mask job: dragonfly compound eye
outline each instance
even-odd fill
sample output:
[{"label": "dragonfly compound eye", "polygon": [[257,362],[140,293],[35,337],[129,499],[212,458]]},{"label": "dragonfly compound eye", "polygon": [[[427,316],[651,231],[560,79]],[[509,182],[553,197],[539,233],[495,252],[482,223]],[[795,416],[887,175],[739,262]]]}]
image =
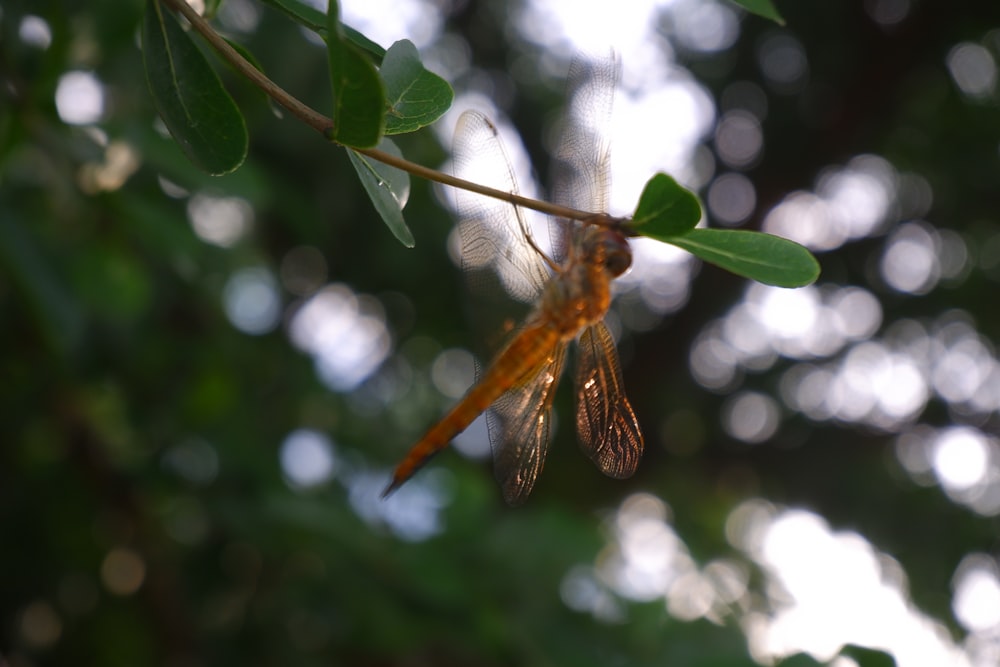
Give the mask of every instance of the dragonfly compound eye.
[{"label": "dragonfly compound eye", "polygon": [[616,232],[606,231],[602,242],[604,249],[604,264],[605,268],[612,277],[617,277],[624,273],[630,266],[632,261],[632,254],[626,239]]},{"label": "dragonfly compound eye", "polygon": [[616,277],[621,275],[630,267],[632,259],[631,253],[626,250],[618,249],[612,251],[606,256],[605,263],[605,268],[612,276]]}]

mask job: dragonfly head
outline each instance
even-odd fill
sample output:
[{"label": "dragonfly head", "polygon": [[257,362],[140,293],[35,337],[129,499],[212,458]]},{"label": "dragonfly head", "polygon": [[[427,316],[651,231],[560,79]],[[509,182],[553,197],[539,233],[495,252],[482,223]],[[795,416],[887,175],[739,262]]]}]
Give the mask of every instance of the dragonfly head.
[{"label": "dragonfly head", "polygon": [[630,266],[632,262],[632,254],[627,239],[617,230],[605,227],[593,229],[584,242],[584,255],[603,265],[604,270],[613,278],[622,275]]}]

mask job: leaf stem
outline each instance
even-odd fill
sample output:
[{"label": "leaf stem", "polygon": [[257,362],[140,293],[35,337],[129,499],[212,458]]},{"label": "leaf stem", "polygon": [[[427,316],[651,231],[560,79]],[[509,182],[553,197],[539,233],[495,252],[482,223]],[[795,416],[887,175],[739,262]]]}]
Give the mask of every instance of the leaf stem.
[{"label": "leaf stem", "polygon": [[[333,121],[300,101],[275,83],[250,63],[213,29],[211,25],[184,0],[161,0],[168,6],[185,17],[194,29],[231,65],[245,77],[293,115],[331,141]],[[344,147],[419,177],[448,186],[474,192],[557,217],[582,221],[594,225],[620,227],[625,220],[602,213],[596,213],[566,207],[500,190],[462,179],[389,154],[380,150]]]}]

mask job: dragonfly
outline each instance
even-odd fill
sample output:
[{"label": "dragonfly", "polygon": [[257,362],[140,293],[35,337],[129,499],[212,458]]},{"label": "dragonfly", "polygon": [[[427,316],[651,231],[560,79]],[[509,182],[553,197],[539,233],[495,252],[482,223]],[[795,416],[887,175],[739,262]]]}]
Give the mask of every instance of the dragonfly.
[{"label": "dragonfly", "polygon": [[[593,224],[556,218],[548,223],[552,257],[541,249],[518,206],[461,191],[456,195],[463,262],[470,274],[491,263],[514,298],[534,298],[535,304],[520,327],[458,403],[416,443],[395,470],[383,497],[396,490],[485,411],[497,479],[506,502],[513,507],[525,502],[542,470],[550,442],[554,398],[570,343],[577,342],[575,382],[577,436],[582,450],[606,476],[625,479],[635,472],[644,448],[643,433],[626,394],[615,342],[604,320],[612,299],[612,281],[631,267],[632,255],[625,230],[618,224]],[[554,202],[597,213],[606,212],[609,187],[609,146],[602,133],[610,116],[618,64],[611,58],[595,62],[576,59],[570,69],[568,111],[554,157],[555,173]],[[517,194],[516,180],[494,124],[483,114],[469,110],[461,116],[455,132],[454,159],[456,175]]]}]

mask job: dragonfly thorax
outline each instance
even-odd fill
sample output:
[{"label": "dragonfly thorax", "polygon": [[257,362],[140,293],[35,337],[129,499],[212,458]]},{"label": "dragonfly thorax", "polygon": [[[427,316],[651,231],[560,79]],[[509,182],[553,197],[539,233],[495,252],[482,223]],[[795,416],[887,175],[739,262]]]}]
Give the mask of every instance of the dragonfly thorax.
[{"label": "dragonfly thorax", "polygon": [[631,253],[626,239],[616,230],[592,227],[584,230],[562,271],[554,275],[546,286],[536,311],[540,318],[550,323],[561,337],[574,338],[583,327],[589,326],[603,319],[611,303],[611,282],[631,265]]}]

